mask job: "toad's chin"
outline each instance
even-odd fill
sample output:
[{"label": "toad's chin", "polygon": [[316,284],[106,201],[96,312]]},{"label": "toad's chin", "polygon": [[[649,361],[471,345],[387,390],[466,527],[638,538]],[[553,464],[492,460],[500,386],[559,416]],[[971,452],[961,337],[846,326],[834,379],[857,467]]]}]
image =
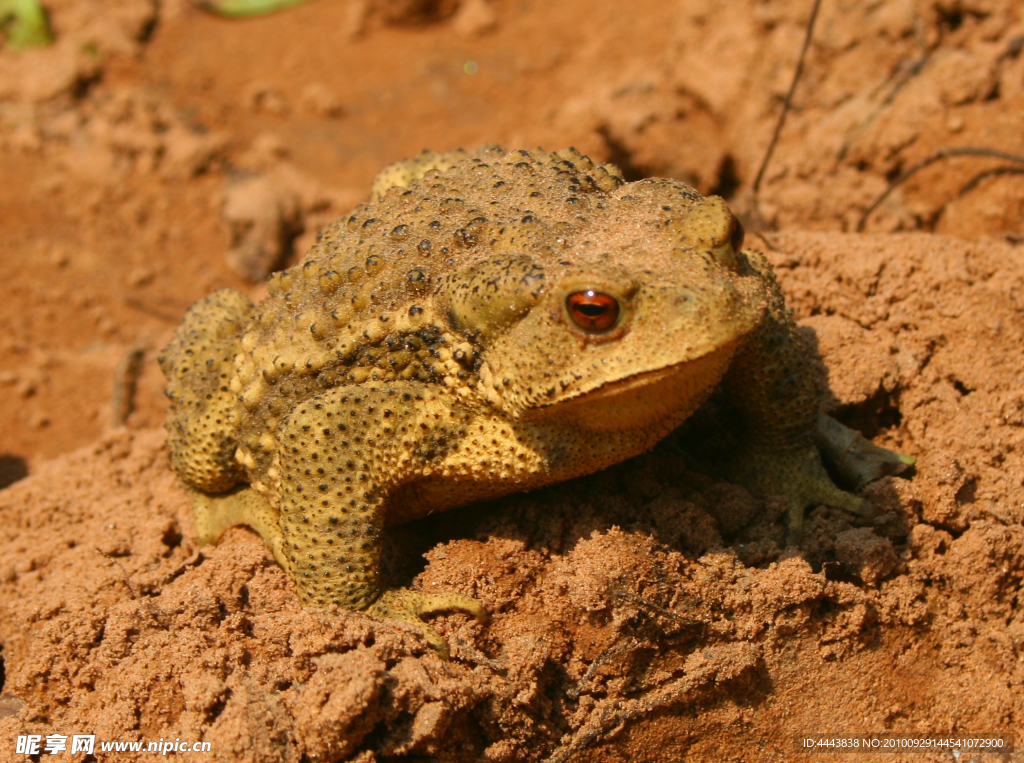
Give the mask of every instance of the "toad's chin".
[{"label": "toad's chin", "polygon": [[570,400],[557,403],[545,412],[553,418],[572,421],[581,427],[596,431],[634,429],[655,426],[673,428],[692,414],[709,396],[726,372],[738,345],[733,342],[697,359],[655,370],[637,374],[604,385]]}]

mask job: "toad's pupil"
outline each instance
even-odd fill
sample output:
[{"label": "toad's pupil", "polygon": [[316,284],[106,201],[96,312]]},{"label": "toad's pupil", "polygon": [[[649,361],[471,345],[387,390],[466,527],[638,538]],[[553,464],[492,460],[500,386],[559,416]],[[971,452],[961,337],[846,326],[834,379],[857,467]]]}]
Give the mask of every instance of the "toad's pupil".
[{"label": "toad's pupil", "polygon": [[568,297],[566,303],[569,314],[574,323],[585,330],[594,332],[605,331],[613,327],[617,320],[620,308],[617,300],[612,296],[592,290],[571,293]]}]

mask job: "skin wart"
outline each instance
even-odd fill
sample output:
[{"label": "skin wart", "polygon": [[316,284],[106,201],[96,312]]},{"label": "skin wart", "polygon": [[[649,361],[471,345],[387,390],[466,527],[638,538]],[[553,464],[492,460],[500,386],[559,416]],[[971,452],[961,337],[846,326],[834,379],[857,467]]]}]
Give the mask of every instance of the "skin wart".
[{"label": "skin wart", "polygon": [[742,229],[724,202],[674,180],[650,179],[626,184],[616,166],[598,165],[576,152],[511,151],[489,146],[472,152],[426,153],[385,169],[374,182],[370,201],[327,227],[302,264],[271,276],[267,298],[257,307],[235,290],[218,290],[192,307],[160,359],[171,403],[167,424],[172,465],[190,493],[201,542],[214,542],[229,525],[248,524],[264,537],[306,606],[347,608],[413,623],[442,654],[446,642],[421,619],[430,612],[456,609],[484,619],[482,605],[466,596],[381,589],[381,535],[386,525],[591,473],[644,452],[684,421],[720,384],[747,422],[746,443],[728,466],[731,478],[761,493],[786,496],[792,537],[798,536],[806,506],[821,503],[871,517],[871,504],[836,487],[823,468],[819,448],[833,453],[856,485],[899,470],[911,460],[872,445],[819,412],[813,377],[769,264],[762,255],[742,248]]}]

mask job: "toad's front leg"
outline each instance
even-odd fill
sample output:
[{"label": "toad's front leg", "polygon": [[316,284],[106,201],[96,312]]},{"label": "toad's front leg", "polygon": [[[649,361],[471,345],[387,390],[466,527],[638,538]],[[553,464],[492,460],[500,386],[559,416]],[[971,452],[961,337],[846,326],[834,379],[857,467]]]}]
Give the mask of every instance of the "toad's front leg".
[{"label": "toad's front leg", "polygon": [[724,382],[732,403],[742,412],[748,426],[745,442],[730,464],[729,477],[762,493],[785,496],[788,504],[788,542],[799,543],[806,507],[821,504],[843,509],[868,519],[879,515],[873,504],[836,486],[823,466],[819,447],[829,455],[840,473],[858,488],[880,477],[901,472],[914,463],[914,459],[874,445],[838,423],[818,413],[818,392],[806,350],[796,336],[796,328],[785,307],[781,291],[765,258],[747,252],[747,263],[763,275],[769,286],[769,306],[764,322],[737,353]]},{"label": "toad's front leg", "polygon": [[299,598],[308,606],[325,607],[332,604],[414,624],[443,656],[448,648],[438,633],[421,619],[421,615],[444,610],[461,610],[483,620],[487,615],[480,603],[460,594],[427,594],[406,590],[384,592],[380,580],[381,541],[389,497],[396,487],[414,480],[456,442],[467,422],[426,385],[411,383],[368,384],[335,388],[300,403],[283,422],[277,434],[282,551],[287,570],[295,582]]}]

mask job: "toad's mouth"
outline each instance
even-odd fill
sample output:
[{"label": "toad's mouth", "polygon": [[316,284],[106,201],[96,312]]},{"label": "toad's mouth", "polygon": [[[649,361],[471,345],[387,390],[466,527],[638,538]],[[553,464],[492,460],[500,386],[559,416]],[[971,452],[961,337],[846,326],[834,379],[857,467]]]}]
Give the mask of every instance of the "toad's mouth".
[{"label": "toad's mouth", "polygon": [[673,427],[687,418],[707,399],[724,375],[739,343],[733,342],[697,359],[654,370],[632,375],[603,385],[569,400],[558,402],[549,407],[545,414],[564,420],[569,418],[582,427],[596,431],[629,429],[650,426],[656,423]]}]

